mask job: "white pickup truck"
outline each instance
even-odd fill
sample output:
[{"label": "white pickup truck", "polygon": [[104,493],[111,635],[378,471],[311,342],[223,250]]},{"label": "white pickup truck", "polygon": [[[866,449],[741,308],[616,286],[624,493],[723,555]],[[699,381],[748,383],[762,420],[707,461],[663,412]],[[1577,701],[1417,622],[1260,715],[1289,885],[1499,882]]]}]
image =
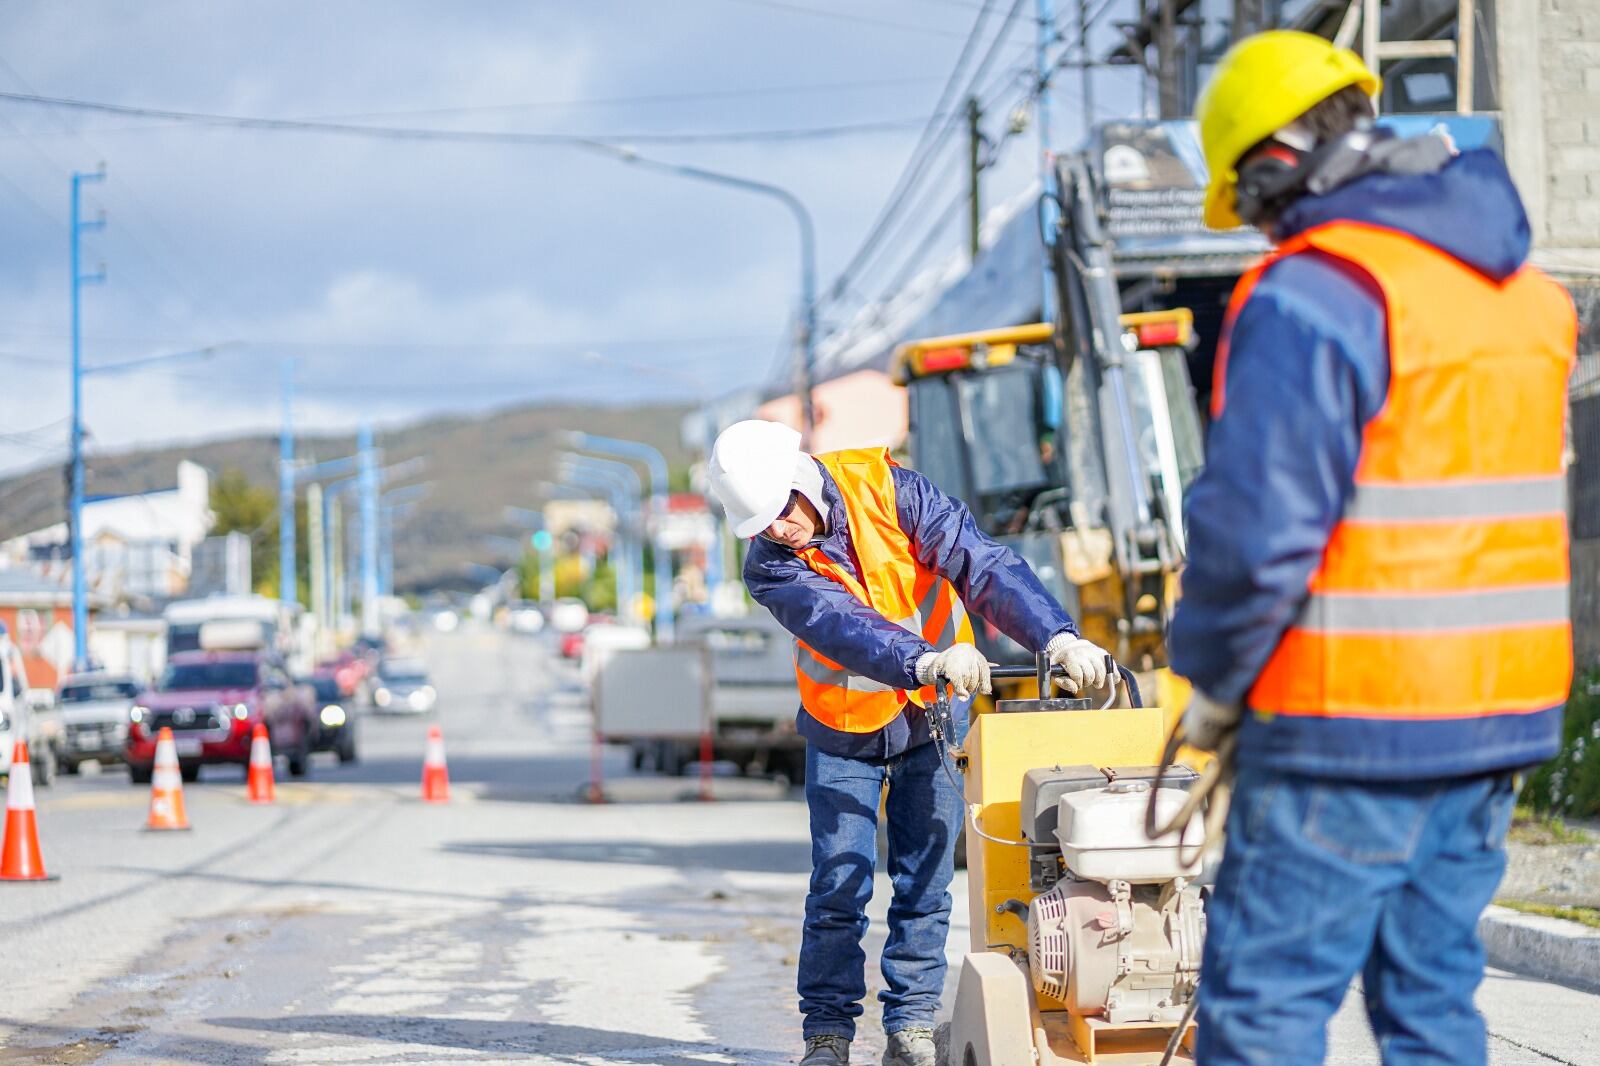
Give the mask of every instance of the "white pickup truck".
[{"label": "white pickup truck", "polygon": [[[677,644],[703,646],[709,661],[711,680],[709,697],[714,760],[730,762],[752,776],[770,775],[796,782],[804,780],[805,746],[794,725],[799,699],[795,679],[792,636],[763,608],[755,607],[744,617],[682,617],[677,624]],[[630,742],[635,768],[677,773],[699,758],[698,744],[689,741],[639,739]]]}]

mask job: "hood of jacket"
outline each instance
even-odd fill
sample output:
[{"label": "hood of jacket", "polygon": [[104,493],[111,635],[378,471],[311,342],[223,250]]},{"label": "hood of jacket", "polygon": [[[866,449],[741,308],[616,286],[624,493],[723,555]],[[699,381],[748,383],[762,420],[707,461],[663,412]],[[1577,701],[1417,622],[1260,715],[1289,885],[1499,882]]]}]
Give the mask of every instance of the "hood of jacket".
[{"label": "hood of jacket", "polygon": [[1368,173],[1322,195],[1306,196],[1287,207],[1278,223],[1278,238],[1283,239],[1332,220],[1361,222],[1404,232],[1436,247],[1497,282],[1516,272],[1527,259],[1531,242],[1530,226],[1521,201],[1501,156],[1489,149],[1476,149],[1456,155],[1442,169],[1426,174]]}]

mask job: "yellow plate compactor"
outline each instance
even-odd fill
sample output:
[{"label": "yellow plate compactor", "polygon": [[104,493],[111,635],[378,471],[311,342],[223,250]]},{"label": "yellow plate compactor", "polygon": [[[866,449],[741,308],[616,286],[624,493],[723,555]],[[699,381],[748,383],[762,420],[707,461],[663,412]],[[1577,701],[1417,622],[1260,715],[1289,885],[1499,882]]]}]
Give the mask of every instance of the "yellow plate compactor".
[{"label": "yellow plate compactor", "polygon": [[[948,1066],[1055,1066],[1067,1063],[1148,1064],[1191,1062],[1192,1014],[1206,926],[1198,874],[1203,830],[1198,818],[1178,832],[1152,841],[1144,829],[1151,802],[1163,825],[1179,815],[1196,774],[1181,765],[1158,772],[1170,723],[1161,709],[1141,706],[1137,686],[1124,670],[1103,705],[1087,699],[1004,700],[974,717],[963,747],[947,749],[965,784],[971,948],[962,965],[948,1040]],[[953,739],[948,702],[941,685],[935,739],[943,745]],[[1040,663],[1039,692],[1052,691]],[[1012,676],[1017,668],[995,669],[996,676]]]}]

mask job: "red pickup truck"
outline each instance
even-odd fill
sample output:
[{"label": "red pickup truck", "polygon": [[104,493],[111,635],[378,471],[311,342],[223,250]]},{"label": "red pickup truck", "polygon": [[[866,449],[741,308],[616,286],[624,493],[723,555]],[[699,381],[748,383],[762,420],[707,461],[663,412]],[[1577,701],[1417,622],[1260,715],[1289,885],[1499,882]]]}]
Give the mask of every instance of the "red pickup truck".
[{"label": "red pickup truck", "polygon": [[314,696],[306,685],[294,685],[278,657],[262,650],[244,651],[191,651],[172,655],[158,685],[140,695],[131,709],[125,752],[132,782],[145,785],[151,781],[157,736],[163,727],[171,728],[184,781],[196,781],[202,764],[248,764],[253,727],[265,723],[275,755],[286,755],[290,774],[301,777],[307,772],[316,731]]}]

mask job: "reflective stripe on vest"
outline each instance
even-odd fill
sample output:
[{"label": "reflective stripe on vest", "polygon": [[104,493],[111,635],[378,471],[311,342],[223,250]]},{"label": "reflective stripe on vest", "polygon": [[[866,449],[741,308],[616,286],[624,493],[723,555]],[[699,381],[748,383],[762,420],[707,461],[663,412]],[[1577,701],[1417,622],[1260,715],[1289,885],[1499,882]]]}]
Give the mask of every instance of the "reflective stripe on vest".
[{"label": "reflective stripe on vest", "polygon": [[1365,426],[1354,491],[1310,581],[1309,596],[1253,686],[1247,702],[1257,711],[1302,716],[1435,719],[1539,711],[1565,701],[1572,670],[1563,436],[1567,381],[1576,355],[1576,319],[1567,293],[1531,266],[1498,283],[1413,237],[1378,227],[1338,221],[1299,234],[1240,280],[1229,306],[1218,355],[1212,414],[1223,417],[1228,335],[1262,273],[1281,257],[1308,252],[1333,257],[1366,274],[1382,293],[1386,308],[1391,378],[1384,408]]},{"label": "reflective stripe on vest", "polygon": [[[813,571],[846,587],[862,603],[941,650],[973,639],[967,612],[950,584],[916,560],[910,540],[900,528],[890,459],[886,449],[862,449],[816,455],[833,478],[843,501],[849,524],[849,536],[863,580],[813,547],[796,553]],[[805,709],[826,726],[848,732],[869,733],[882,728],[894,719],[908,702],[926,706],[935,698],[931,687],[907,691],[852,672],[797,638],[795,652],[797,682]]]}]

